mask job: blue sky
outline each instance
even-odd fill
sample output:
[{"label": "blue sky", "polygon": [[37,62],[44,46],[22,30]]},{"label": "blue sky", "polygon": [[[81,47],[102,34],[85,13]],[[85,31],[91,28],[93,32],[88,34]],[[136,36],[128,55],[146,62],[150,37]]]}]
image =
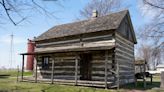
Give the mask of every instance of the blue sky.
[{"label": "blue sky", "polygon": [[[28,38],[33,39],[34,36],[37,36],[46,31],[50,28],[56,25],[72,22],[76,20],[79,15],[79,10],[80,10],[91,0],[72,0],[66,1],[61,4],[65,7],[56,6],[54,3],[46,3],[50,5],[49,6],[50,10],[55,10],[56,11],[54,15],[58,18],[57,19],[53,18],[47,18],[46,16],[42,16],[39,14],[35,14],[28,19],[29,23],[26,21],[17,26],[14,26],[11,22],[7,21],[5,24],[1,25],[0,26],[0,52],[1,50],[0,57],[0,67],[4,67],[9,68],[11,63],[8,61],[10,61],[9,57],[10,53],[10,36],[12,32],[14,35],[14,47],[12,67],[16,67],[17,65],[21,66],[21,57],[19,54],[19,53],[26,52],[27,46],[27,40]],[[136,29],[144,24],[147,19],[144,18],[146,17],[141,16],[141,14],[138,8],[137,1],[138,0],[126,0],[125,4],[126,3],[130,3],[130,7],[128,8],[130,11],[131,16],[134,29]]]}]

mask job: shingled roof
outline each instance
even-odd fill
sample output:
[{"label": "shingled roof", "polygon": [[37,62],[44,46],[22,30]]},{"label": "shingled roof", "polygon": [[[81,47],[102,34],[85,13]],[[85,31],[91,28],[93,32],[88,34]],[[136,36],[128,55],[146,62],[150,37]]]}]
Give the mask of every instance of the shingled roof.
[{"label": "shingled roof", "polygon": [[100,17],[94,18],[90,18],[90,19],[77,22],[65,24],[59,25],[52,28],[42,34],[35,39],[35,41],[45,40],[48,39],[57,38],[61,37],[74,35],[87,33],[100,31],[107,30],[117,29],[119,26],[121,22],[125,16],[128,12],[128,10],[123,10],[125,11],[115,12],[117,13],[112,13],[108,15]]}]

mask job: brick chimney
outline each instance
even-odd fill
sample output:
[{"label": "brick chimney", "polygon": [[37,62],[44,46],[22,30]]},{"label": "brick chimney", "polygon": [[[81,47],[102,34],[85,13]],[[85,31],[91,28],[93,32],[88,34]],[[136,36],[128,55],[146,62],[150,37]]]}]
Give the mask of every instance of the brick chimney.
[{"label": "brick chimney", "polygon": [[92,13],[92,18],[94,18],[98,17],[98,11],[97,10],[93,10]]}]

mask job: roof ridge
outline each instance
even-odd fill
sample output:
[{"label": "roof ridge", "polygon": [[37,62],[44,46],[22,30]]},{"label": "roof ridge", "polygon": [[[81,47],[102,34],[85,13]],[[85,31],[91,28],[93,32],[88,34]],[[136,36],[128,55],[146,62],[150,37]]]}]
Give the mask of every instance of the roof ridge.
[{"label": "roof ridge", "polygon": [[34,40],[37,41],[49,39],[61,37],[66,36],[81,34],[85,33],[94,32],[105,30],[117,29],[119,26],[121,22],[125,16],[127,14],[128,10],[121,10],[123,11],[115,12],[111,13],[107,15],[98,17],[94,19],[87,19],[79,21],[69,23],[58,25],[55,26],[51,28],[47,31],[43,33]]},{"label": "roof ridge", "polygon": [[[53,27],[52,28],[56,27],[56,26],[60,26],[65,25],[76,23],[88,21],[93,19],[89,18],[87,19],[81,20],[67,23],[63,23],[63,24],[56,25]],[[117,12],[111,12],[106,15],[102,16],[100,16],[94,19],[105,17],[108,16],[112,14],[118,14],[116,13],[126,12],[124,11],[128,12],[128,9],[124,9],[126,10],[115,11]],[[50,28],[50,29],[51,29],[51,28]]]}]

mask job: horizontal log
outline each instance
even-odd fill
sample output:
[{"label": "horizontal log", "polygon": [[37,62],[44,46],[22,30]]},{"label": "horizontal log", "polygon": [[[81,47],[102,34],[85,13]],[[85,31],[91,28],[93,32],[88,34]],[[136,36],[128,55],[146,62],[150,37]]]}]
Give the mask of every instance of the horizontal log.
[{"label": "horizontal log", "polygon": [[56,63],[66,63],[64,62],[69,63],[75,63],[75,60],[70,60],[62,59],[58,61],[53,62]]},{"label": "horizontal log", "polygon": [[121,41],[126,43],[130,45],[134,45],[134,43],[126,39],[117,33],[115,33],[116,40],[117,39],[121,40]]},{"label": "horizontal log", "polygon": [[[68,75],[60,76],[56,76],[58,75],[54,76],[54,79],[63,79],[70,80],[74,80],[75,78],[75,76],[66,76]],[[77,76],[77,79],[80,79],[80,76]]]},{"label": "horizontal log", "polygon": [[83,46],[86,47],[94,47],[107,46],[111,46],[115,45],[114,41],[108,40],[107,41],[103,41],[89,42],[83,42]]},{"label": "horizontal log", "polygon": [[116,48],[115,52],[116,50],[116,52],[124,55],[129,57],[134,58],[134,53],[130,53],[125,51],[118,48]]},{"label": "horizontal log", "polygon": [[[101,81],[105,81],[105,77],[96,76],[92,76],[92,80],[96,81],[97,80]],[[114,77],[107,77],[107,81],[111,81],[114,80]]]},{"label": "horizontal log", "polygon": [[103,35],[98,35],[92,36],[88,37],[90,36],[86,37],[85,37],[82,39],[83,41],[88,40],[99,39],[104,38],[108,38],[112,37],[112,34],[105,34]]},{"label": "horizontal log", "polygon": [[[91,74],[91,76],[104,77],[105,77],[105,74],[93,73],[95,74]],[[108,72],[107,77],[111,77],[116,76],[114,74],[110,73],[109,74]]]},{"label": "horizontal log", "polygon": [[[54,68],[55,71],[75,71],[75,68]],[[80,70],[80,68],[77,69]]]},{"label": "horizontal log", "polygon": [[61,66],[65,65],[70,66],[75,66],[75,62],[54,62],[54,65],[57,66]]},{"label": "horizontal log", "polygon": [[123,55],[119,53],[114,53],[117,55],[114,57],[119,58],[120,58],[120,57],[127,60],[133,61],[134,59],[135,58],[131,58]]},{"label": "horizontal log", "polygon": [[131,54],[135,53],[134,52],[134,48],[129,48],[128,46],[121,44],[120,45],[117,41],[116,46],[118,47],[115,49],[120,49],[125,51]]},{"label": "horizontal log", "polygon": [[100,67],[104,67],[105,64],[102,62],[98,63],[92,63],[92,65],[95,69],[98,65]]},{"label": "horizontal log", "polygon": [[[92,60],[91,63],[104,63],[105,65],[105,59],[103,60]],[[110,59],[109,57],[107,62],[111,63],[112,61],[111,57]]]},{"label": "horizontal log", "polygon": [[54,45],[52,46],[57,45],[70,44],[75,43],[79,43],[80,41],[80,39],[71,39],[73,40],[68,40],[58,41],[45,43],[35,45],[38,47],[49,46]]},{"label": "horizontal log", "polygon": [[99,65],[96,66],[92,65],[92,68],[104,68],[105,65],[97,66]]},{"label": "horizontal log", "polygon": [[127,66],[119,66],[120,70],[125,71],[131,71],[135,70],[135,67],[133,66],[134,67],[130,66],[128,68],[128,64]]},{"label": "horizontal log", "polygon": [[[65,69],[70,68],[75,69],[75,66],[69,66],[66,65],[62,66],[54,66],[54,69]],[[42,66],[38,66],[38,69],[42,69]],[[52,66],[48,66],[50,67],[47,69],[51,70]],[[80,68],[80,66],[77,67]]]},{"label": "horizontal log", "polygon": [[134,70],[135,67],[132,65],[119,65],[119,70]]},{"label": "horizontal log", "polygon": [[64,56],[62,57],[54,57],[55,61],[68,60],[75,60],[76,58],[76,56]]},{"label": "horizontal log", "polygon": [[121,57],[117,58],[116,57],[116,61],[118,61],[120,65],[128,64],[133,65],[134,65],[134,60],[127,60]]},{"label": "horizontal log", "polygon": [[125,80],[134,79],[135,77],[131,75],[127,76],[123,76],[123,75],[119,77],[121,81],[122,80]]},{"label": "horizontal log", "polygon": [[60,52],[62,53],[55,53],[53,54],[54,58],[57,57],[57,58],[68,57],[72,57],[76,56],[77,53],[73,52],[65,52],[67,53],[63,52],[64,53]]},{"label": "horizontal log", "polygon": [[88,42],[99,41],[108,40],[112,40],[112,38],[113,38],[111,34],[108,35],[96,36],[84,38],[82,38],[83,43],[84,42]]},{"label": "horizontal log", "polygon": [[129,76],[133,75],[134,77],[134,70],[130,71],[119,71],[119,75],[121,76],[121,75],[125,76]]},{"label": "horizontal log", "polygon": [[128,45],[128,44],[117,40],[115,45],[121,48],[127,47],[125,49],[129,50],[129,51],[133,52],[132,49],[134,49],[134,46]]},{"label": "horizontal log", "polygon": [[[76,71],[61,71],[57,70],[59,71],[54,71],[54,75],[63,75],[61,74],[70,75],[74,75],[75,73],[74,72]],[[51,71],[41,70],[39,71],[38,69],[38,73],[51,73]],[[80,74],[79,70],[78,73],[79,74]]]},{"label": "horizontal log", "polygon": [[[92,71],[105,71],[105,68],[102,68],[92,67]],[[111,70],[113,68],[111,67],[107,67],[107,71]]]},{"label": "horizontal log", "polygon": [[[56,66],[58,65],[54,66],[54,68],[60,68],[58,69],[63,68],[75,68],[75,64],[74,66],[62,65],[64,66]],[[80,66],[77,67],[80,68]]]}]

